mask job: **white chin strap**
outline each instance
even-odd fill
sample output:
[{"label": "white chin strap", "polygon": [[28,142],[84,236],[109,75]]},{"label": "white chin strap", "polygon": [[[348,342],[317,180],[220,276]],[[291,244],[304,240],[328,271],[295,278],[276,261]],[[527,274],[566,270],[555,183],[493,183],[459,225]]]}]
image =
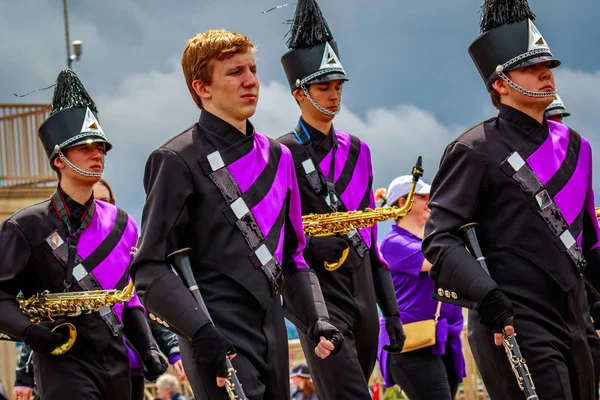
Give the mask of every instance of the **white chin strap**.
[{"label": "white chin strap", "polygon": [[341,98],[342,94],[340,92],[340,101],[339,103],[336,111],[330,111],[326,109],[320,105],[311,97],[305,84],[301,84],[300,88],[301,88],[304,94],[315,108],[316,108],[321,112],[326,115],[333,116],[337,115],[340,112],[341,108]]},{"label": "white chin strap", "polygon": [[102,178],[105,171],[104,162],[103,164],[102,171],[100,172],[88,172],[81,169],[77,167],[68,160],[64,155],[61,150],[58,150],[58,156],[74,171],[81,175],[88,177],[95,177]]},{"label": "white chin strap", "polygon": [[558,92],[555,90],[551,92],[534,92],[523,88],[510,79],[504,72],[504,65],[500,65],[496,68],[496,72],[500,78],[504,80],[509,86],[521,93],[527,96],[532,97],[540,98],[545,97],[556,97]]}]

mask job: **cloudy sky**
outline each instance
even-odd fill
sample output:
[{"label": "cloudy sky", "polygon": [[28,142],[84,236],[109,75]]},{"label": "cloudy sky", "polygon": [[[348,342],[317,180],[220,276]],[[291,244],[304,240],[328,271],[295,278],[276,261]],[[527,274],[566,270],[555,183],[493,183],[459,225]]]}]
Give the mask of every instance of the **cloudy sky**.
[{"label": "cloudy sky", "polygon": [[[265,14],[260,12],[282,3],[286,0],[126,0],[69,0],[69,20],[71,40],[83,40],[83,56],[73,67],[98,105],[101,125],[115,146],[109,154],[106,177],[114,187],[119,205],[140,220],[144,199],[142,179],[146,158],[151,151],[196,121],[199,113],[188,93],[179,64],[179,60],[187,39],[204,30],[222,28],[246,34],[258,47],[257,55],[258,70],[262,85],[258,109],[253,121],[258,131],[277,138],[295,125],[299,111],[285,84],[285,77],[279,60],[285,49],[283,40],[289,26],[281,23],[293,15],[294,5]],[[321,0],[320,5],[338,43],[341,59],[351,80],[345,87],[342,113],[336,118],[335,126],[367,141],[372,149],[376,187],[387,186],[394,177],[409,173],[417,155],[424,155],[425,179],[430,182],[436,171],[443,147],[464,129],[495,114],[483,84],[467,53],[468,46],[478,34],[480,0]],[[554,53],[564,63],[555,73],[560,94],[573,115],[566,122],[590,140],[596,152],[600,151],[600,139],[594,121],[599,109],[600,77],[599,27],[600,3],[596,0],[578,0],[568,4],[563,0],[529,0],[537,17],[537,24]],[[24,93],[53,83],[66,58],[62,0],[0,0],[0,103],[49,102],[53,91],[37,92],[23,99],[15,98],[12,93]],[[600,161],[594,171],[596,191],[600,193]]]}]

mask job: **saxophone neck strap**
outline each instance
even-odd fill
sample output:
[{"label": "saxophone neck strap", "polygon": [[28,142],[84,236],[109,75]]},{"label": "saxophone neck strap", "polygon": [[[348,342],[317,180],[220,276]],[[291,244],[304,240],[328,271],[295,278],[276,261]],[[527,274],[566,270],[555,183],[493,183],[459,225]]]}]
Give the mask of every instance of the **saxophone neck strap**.
[{"label": "saxophone neck strap", "polygon": [[93,199],[84,211],[84,212],[80,219],[81,224],[78,229],[74,232],[70,220],[71,213],[68,207],[65,199],[59,188],[51,195],[51,201],[56,212],[59,218],[64,222],[67,227],[69,235],[66,240],[68,247],[68,255],[66,273],[63,282],[65,293],[69,291],[72,285],[72,279],[74,263],[77,250],[77,245],[81,234],[89,225],[94,215],[96,203]]},{"label": "saxophone neck strap", "polygon": [[[338,199],[335,188],[335,157],[338,144],[337,136],[333,128],[330,133],[333,143],[331,151],[331,158],[328,178],[326,178],[321,170],[318,166],[317,158],[312,143],[310,134],[302,119],[299,119],[297,126],[293,129],[293,133],[299,143],[304,145],[320,178],[324,185],[326,190],[324,197],[327,204],[331,209],[333,211],[339,211],[338,203]],[[322,196],[321,192],[316,195]],[[317,190],[314,186],[313,189]]]}]

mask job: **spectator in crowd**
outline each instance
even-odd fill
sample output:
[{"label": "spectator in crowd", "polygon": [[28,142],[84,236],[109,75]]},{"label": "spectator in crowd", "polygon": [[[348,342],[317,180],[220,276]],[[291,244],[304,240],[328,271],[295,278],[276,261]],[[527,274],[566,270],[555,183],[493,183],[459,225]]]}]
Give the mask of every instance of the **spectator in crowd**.
[{"label": "spectator in crowd", "polygon": [[[434,319],[439,314],[435,330],[435,344],[416,349],[411,347],[410,327],[406,329],[407,339],[403,353],[399,354],[390,354],[382,349],[389,341],[382,318],[380,323],[378,360],[387,388],[397,383],[411,400],[421,400],[425,399],[446,400],[454,399],[459,384],[466,375],[460,335],[463,327],[463,318],[461,308],[450,304],[442,304],[431,299],[435,284],[427,274],[432,265],[424,258],[421,247],[425,224],[429,214],[428,206],[430,186],[422,181],[418,181],[413,205],[409,213],[397,220],[391,231],[383,240],[381,250],[391,272],[402,322],[405,327],[414,322]],[[383,205],[403,207],[406,203],[413,178],[411,174],[394,179],[386,192],[380,189],[376,193],[376,200],[383,195]]]},{"label": "spectator in crowd", "polygon": [[294,364],[290,372],[291,388],[292,386],[291,395],[291,400],[317,400],[316,392],[312,380],[309,368],[306,362],[299,362]]},{"label": "spectator in crowd", "polygon": [[180,387],[176,377],[168,373],[165,373],[158,378],[156,382],[157,394],[156,400],[187,400],[183,393],[180,392]]}]

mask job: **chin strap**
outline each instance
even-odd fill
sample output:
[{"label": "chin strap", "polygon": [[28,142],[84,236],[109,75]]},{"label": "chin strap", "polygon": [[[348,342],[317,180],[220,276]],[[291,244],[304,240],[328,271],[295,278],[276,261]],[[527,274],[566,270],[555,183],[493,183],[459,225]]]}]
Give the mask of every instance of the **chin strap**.
[{"label": "chin strap", "polygon": [[79,174],[88,177],[97,177],[102,178],[104,174],[105,170],[105,164],[103,161],[102,167],[102,171],[100,172],[88,172],[81,169],[77,167],[68,160],[66,156],[62,153],[61,149],[57,146],[56,150],[59,157],[73,170]]},{"label": "chin strap", "polygon": [[305,84],[301,84],[300,87],[302,90],[304,94],[315,108],[316,108],[321,112],[326,115],[333,116],[337,115],[340,112],[341,108],[341,98],[342,94],[340,92],[340,101],[338,105],[337,110],[332,112],[324,108],[320,105],[311,97]]},{"label": "chin strap", "polygon": [[530,97],[542,98],[543,97],[556,97],[558,92],[555,90],[551,92],[534,92],[523,88],[510,79],[504,72],[504,65],[497,65],[496,72],[500,78],[504,80],[509,86],[521,93]]}]

